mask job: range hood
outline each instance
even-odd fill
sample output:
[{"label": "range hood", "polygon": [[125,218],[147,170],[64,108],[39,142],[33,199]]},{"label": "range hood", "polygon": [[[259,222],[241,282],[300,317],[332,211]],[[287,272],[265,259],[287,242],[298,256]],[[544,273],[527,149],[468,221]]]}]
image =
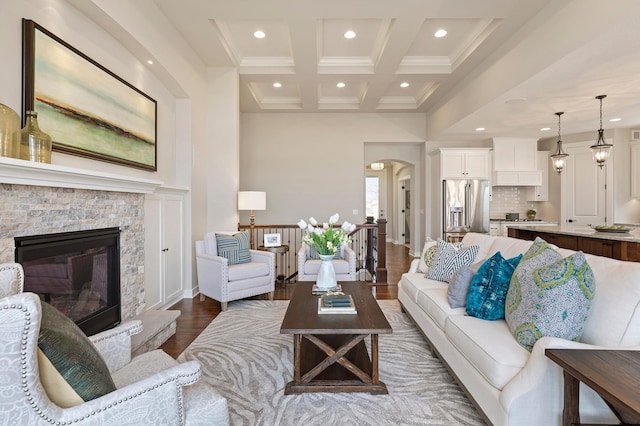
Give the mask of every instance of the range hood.
[{"label": "range hood", "polygon": [[492,186],[538,186],[542,185],[542,171],[524,171],[520,172],[516,171],[494,171],[492,175]]},{"label": "range hood", "polygon": [[542,185],[542,171],[537,169],[537,139],[525,138],[493,138],[493,163],[492,186],[538,186]]}]

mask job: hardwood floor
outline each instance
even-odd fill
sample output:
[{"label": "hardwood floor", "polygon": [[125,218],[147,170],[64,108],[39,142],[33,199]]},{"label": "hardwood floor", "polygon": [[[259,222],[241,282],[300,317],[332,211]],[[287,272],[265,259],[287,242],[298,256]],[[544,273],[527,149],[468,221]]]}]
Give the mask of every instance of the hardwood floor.
[{"label": "hardwood floor", "polygon": [[[160,347],[175,359],[182,352],[221,311],[219,302],[206,298],[201,303],[199,295],[192,299],[183,299],[170,308],[180,310],[182,314],[177,321],[175,334]],[[371,288],[375,286],[377,299],[397,299],[397,284],[402,274],[408,271],[412,258],[407,247],[387,243],[386,262],[389,285],[377,284],[370,284]],[[289,300],[296,283],[277,283],[273,299],[280,300]],[[267,299],[266,294],[253,299]]]}]

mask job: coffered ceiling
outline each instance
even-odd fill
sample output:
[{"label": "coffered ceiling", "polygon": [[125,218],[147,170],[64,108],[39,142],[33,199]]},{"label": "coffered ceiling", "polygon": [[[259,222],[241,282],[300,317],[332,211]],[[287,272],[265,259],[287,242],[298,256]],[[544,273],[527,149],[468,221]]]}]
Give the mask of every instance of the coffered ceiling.
[{"label": "coffered ceiling", "polygon": [[[171,26],[185,41],[206,67],[234,67],[240,74],[240,112],[302,112],[425,113],[428,140],[480,140],[498,136],[553,137],[557,131],[556,111],[563,111],[563,133],[594,132],[599,125],[597,95],[607,94],[604,105],[604,128],[640,128],[640,56],[636,50],[640,43],[640,1],[628,0],[310,0],[136,0],[135,7],[155,18],[152,22]],[[88,7],[86,0],[68,0],[99,20],[100,14]],[[109,0],[91,0],[98,9],[118,8]],[[438,39],[434,33],[445,28],[447,35]],[[120,32],[112,30],[113,35],[128,44]],[[347,30],[356,33],[354,38],[344,38]],[[257,30],[264,32],[264,39],[253,36]],[[162,79],[161,62],[156,73]]]},{"label": "coffered ceiling", "polygon": [[[210,19],[217,41],[223,46],[231,63],[239,69],[245,94],[242,105],[243,111],[271,110],[354,110],[367,112],[385,110],[419,110],[438,87],[443,78],[449,75],[472,54],[499,24],[500,19],[483,18],[427,19],[407,25],[395,18],[337,19],[314,17],[311,27],[296,26],[288,19],[258,20],[230,19]],[[451,33],[439,39],[434,36],[436,31],[445,28]],[[259,30],[265,34],[265,38],[256,38],[253,33]],[[347,31],[355,33],[353,38],[345,38]]]},{"label": "coffered ceiling", "polygon": [[[361,112],[424,111],[452,83],[497,46],[505,42],[510,34],[544,6],[546,1],[491,0],[487,2],[465,1],[404,0],[396,1],[378,0],[322,1],[288,0],[252,1],[154,0],[185,37],[208,66],[236,66],[241,76],[241,111],[246,112],[269,111],[357,111]],[[446,29],[447,35],[439,38],[434,35],[439,29]],[[265,34],[265,38],[257,38],[252,34],[259,30]],[[354,31],[355,37],[349,39],[344,36],[347,31]]]}]

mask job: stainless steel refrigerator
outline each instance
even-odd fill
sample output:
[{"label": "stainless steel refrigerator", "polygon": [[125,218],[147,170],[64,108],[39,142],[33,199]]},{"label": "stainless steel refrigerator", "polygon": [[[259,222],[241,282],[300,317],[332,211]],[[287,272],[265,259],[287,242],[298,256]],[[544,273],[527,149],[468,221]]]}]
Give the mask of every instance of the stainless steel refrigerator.
[{"label": "stainless steel refrigerator", "polygon": [[488,180],[459,180],[443,180],[443,239],[446,241],[460,241],[466,232],[489,233],[489,216],[490,188]]}]

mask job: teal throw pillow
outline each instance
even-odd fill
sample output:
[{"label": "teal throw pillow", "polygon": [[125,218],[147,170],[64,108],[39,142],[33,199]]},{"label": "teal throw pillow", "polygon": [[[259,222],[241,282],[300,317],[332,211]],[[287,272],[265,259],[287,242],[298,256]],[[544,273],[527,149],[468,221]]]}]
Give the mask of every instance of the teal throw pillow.
[{"label": "teal throw pillow", "polygon": [[504,319],[505,315],[505,301],[512,275],[521,259],[523,255],[522,254],[506,260],[499,251],[482,264],[473,278],[470,285],[466,305],[466,312],[471,316],[487,320],[495,320]]},{"label": "teal throw pillow", "polygon": [[247,232],[240,232],[233,235],[221,234],[216,233],[217,249],[218,255],[227,258],[229,265],[239,264],[251,262],[250,247],[250,240]]},{"label": "teal throw pillow", "polygon": [[460,243],[452,244],[439,239],[436,245],[435,253],[433,259],[425,277],[429,279],[445,282],[449,282],[455,272],[459,270],[464,265],[470,265],[474,261],[479,249],[477,245],[465,247]]},{"label": "teal throw pillow", "polygon": [[522,277],[510,288],[507,300],[508,311],[506,315],[507,322],[514,336],[520,345],[531,351],[536,341],[545,335],[579,342],[589,312],[596,288],[594,275],[582,252],[578,252],[566,258],[536,269],[526,278]]},{"label": "teal throw pillow", "polygon": [[70,407],[86,401],[92,400],[116,390],[115,385],[105,362],[93,344],[72,320],[47,303],[41,301],[42,315],[38,343],[38,347],[45,358],[39,360],[39,368],[41,381],[50,400],[61,407]]}]

